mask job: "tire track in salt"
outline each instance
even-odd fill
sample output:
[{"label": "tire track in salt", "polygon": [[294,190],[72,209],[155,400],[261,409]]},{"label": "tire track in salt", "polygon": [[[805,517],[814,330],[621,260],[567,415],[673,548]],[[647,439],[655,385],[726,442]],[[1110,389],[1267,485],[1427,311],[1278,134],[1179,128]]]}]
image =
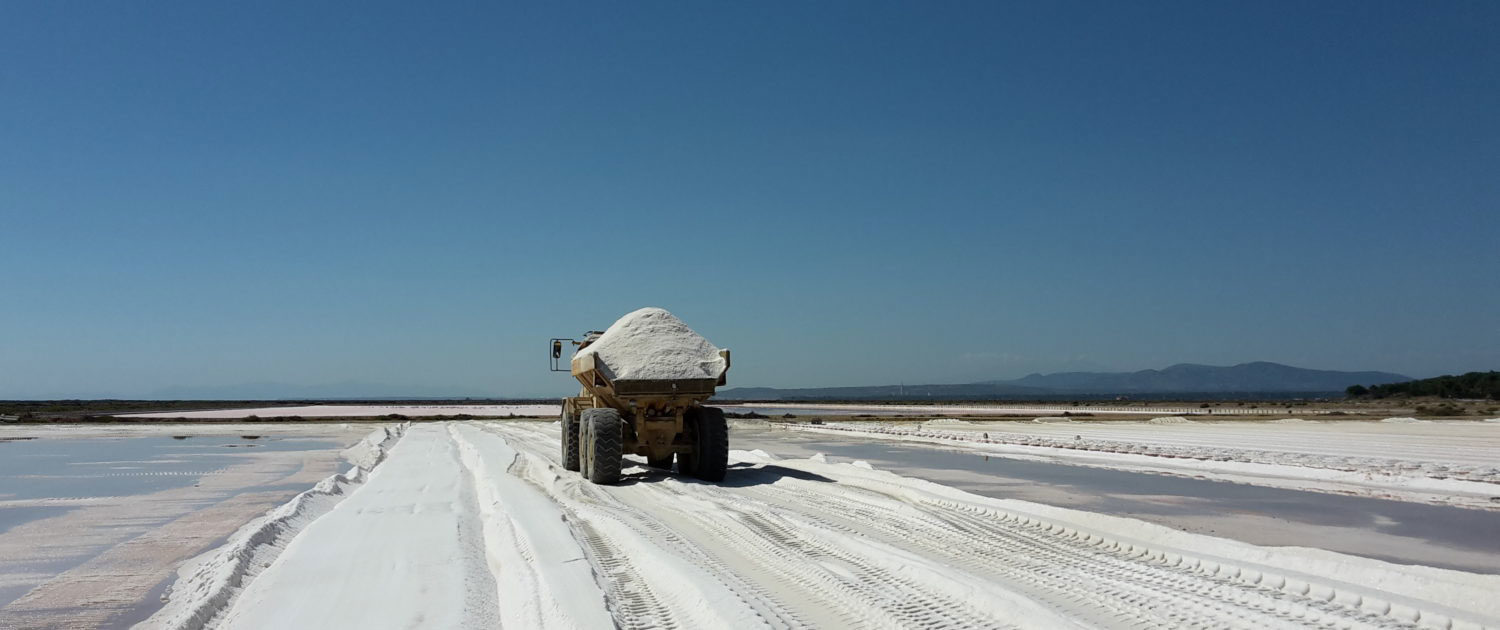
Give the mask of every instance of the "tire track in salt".
[{"label": "tire track in salt", "polygon": [[[780,628],[823,627],[893,627],[880,624],[870,625],[867,612],[887,598],[849,595],[850,586],[842,581],[849,571],[832,572],[804,566],[788,571],[787,562],[806,564],[806,558],[778,557],[779,544],[742,527],[726,527],[716,519],[694,517],[692,513],[670,509],[674,503],[693,500],[682,492],[667,491],[673,496],[656,498],[662,503],[643,509],[621,501],[615,492],[575,480],[576,474],[560,470],[551,448],[557,438],[543,427],[508,425],[504,428],[486,427],[513,443],[525,443],[531,456],[546,463],[554,475],[559,475],[563,491],[594,507],[609,510],[608,518],[641,533],[661,548],[714,572],[718,580],[733,586],[770,626]],[[598,552],[604,575],[624,577],[608,581],[612,587],[617,581],[625,585],[621,598],[633,602],[621,623],[624,627],[642,627],[637,622],[669,613],[659,599],[651,594],[652,584],[630,567],[629,559],[619,557],[611,543],[581,519],[581,537],[589,547]],[[734,544],[698,544],[687,539],[695,528],[698,540],[730,540]],[[633,485],[632,489],[660,490],[657,483]],[[742,548],[760,548],[758,554],[747,559]],[[734,549],[739,553],[726,553],[724,549]],[[633,472],[647,472],[638,466]]]},{"label": "tire track in salt", "polygon": [[458,467],[458,504],[455,509],[456,536],[460,546],[467,552],[462,555],[464,574],[465,628],[498,627],[500,616],[497,599],[497,581],[488,564],[489,552],[481,516],[482,512],[475,487],[478,476],[460,452],[460,442],[450,423],[445,431],[448,441],[446,445]]},{"label": "tire track in salt", "polygon": [[[837,529],[848,535],[869,534],[940,556],[976,575],[1011,584],[1036,599],[1061,607],[1079,609],[1090,622],[1108,626],[1128,621],[1127,625],[1189,627],[1265,627],[1396,628],[1416,627],[1410,611],[1395,609],[1387,602],[1364,598],[1323,585],[1309,584],[1224,564],[1202,561],[1109,540],[1036,519],[963,506],[957,502],[931,501],[908,505],[912,508],[898,520],[887,505],[872,509],[867,502],[794,488],[779,489],[763,500],[785,504],[810,524]],[[1438,614],[1416,615],[1444,627],[1450,621]]]},{"label": "tire track in salt", "polygon": [[[564,489],[586,504],[609,511],[607,515],[585,515],[613,520],[637,532],[664,551],[686,558],[714,573],[721,582],[737,585],[742,598],[772,627],[931,628],[968,627],[1009,627],[1000,620],[973,610],[959,599],[934,593],[924,585],[846,551],[795,536],[795,532],[757,513],[731,510],[727,505],[744,499],[725,495],[705,510],[699,497],[681,491],[686,486],[671,477],[655,482],[612,488],[564,481]],[[667,627],[676,623],[660,624],[660,616],[672,614],[650,580],[630,566],[632,557],[615,554],[615,547],[585,519],[576,523],[587,546],[598,554],[597,562],[613,587],[618,582],[625,627]],[[818,624],[791,610],[816,610],[833,606],[838,612],[817,615]],[[732,544],[698,545],[685,539],[726,541]],[[795,590],[798,606],[789,606],[783,594]],[[784,582],[796,585],[794,589],[768,587],[768,583]],[[701,516],[716,513],[737,515],[730,519]],[[760,584],[746,578],[757,572],[764,574]],[[678,533],[693,528],[702,530],[695,536]],[[712,490],[713,486],[694,484],[690,488]],[[534,446],[539,441],[518,439]]]},{"label": "tire track in salt", "polygon": [[[594,487],[557,468],[550,454],[557,446],[545,427],[496,426],[492,429],[549,469],[561,500],[579,503],[577,526],[606,576],[623,576],[621,595],[638,608],[623,608],[626,627],[652,627],[673,616],[682,602],[653,595],[670,587],[663,575],[639,564],[639,555],[619,547],[623,537],[631,535],[678,557],[692,559],[738,590],[745,602],[760,601],[790,612],[822,606],[831,616],[786,615],[766,618],[793,628],[809,626],[934,628],[1002,626],[1006,620],[1026,619],[1029,625],[1106,627],[1263,628],[1481,628],[1472,621],[1448,618],[1442,610],[1389,600],[1368,589],[1266,567],[1149,546],[1038,517],[956,500],[860,475],[833,483],[782,475],[764,485],[722,486],[665,476],[616,487]],[[951,567],[958,572],[924,573],[924,567]],[[609,524],[618,531],[599,532],[598,524]],[[968,583],[968,595],[958,594],[959,583]],[[754,476],[757,467],[738,472]],[[1056,622],[1039,622],[1051,614]]]},{"label": "tire track in salt", "polygon": [[[679,577],[684,566],[701,570],[712,584],[702,585],[735,598],[735,603],[753,612],[765,626],[773,628],[807,627],[755,586],[730,573],[711,570],[720,563],[665,523],[659,514],[644,513],[621,502],[600,487],[583,481],[574,473],[562,470],[551,450],[539,451],[543,446],[556,446],[554,436],[547,445],[545,434],[528,430],[524,436],[489,425],[478,426],[506,440],[519,453],[509,473],[530,483],[559,503],[593,567],[598,573],[611,612],[622,629],[693,627],[702,616],[692,588],[684,595],[684,584],[647,577],[653,573]],[[671,558],[676,566],[654,572],[640,566],[640,558]]]},{"label": "tire track in salt", "polygon": [[[681,627],[681,621],[674,616],[671,607],[663,602],[606,535],[584,518],[579,518],[577,509],[562,504],[563,513],[570,515],[567,520],[583,548],[588,560],[602,580],[597,581],[605,591],[606,603],[619,626],[627,629]],[[534,482],[530,473],[531,464],[526,452],[518,448],[518,455],[507,469],[507,474],[532,483],[545,494],[548,489]]]},{"label": "tire track in salt", "polygon": [[[734,513],[742,529],[706,520],[698,524],[734,542],[751,565],[759,566],[805,591],[804,597],[809,605],[834,605],[840,609],[841,627],[864,628],[955,628],[976,627],[1009,628],[1013,626],[976,610],[962,601],[932,591],[928,585],[901,576],[838,545],[825,544],[790,522],[771,514],[725,506],[726,512]],[[870,616],[870,611],[879,611],[885,615]]]}]

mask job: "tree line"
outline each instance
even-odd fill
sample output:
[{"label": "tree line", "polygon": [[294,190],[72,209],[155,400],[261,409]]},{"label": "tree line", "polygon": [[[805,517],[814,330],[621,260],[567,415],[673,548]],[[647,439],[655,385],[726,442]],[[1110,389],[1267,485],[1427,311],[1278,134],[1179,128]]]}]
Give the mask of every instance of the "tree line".
[{"label": "tree line", "polygon": [[1405,382],[1370,386],[1354,385],[1346,389],[1346,395],[1355,398],[1371,398],[1378,399],[1396,396],[1432,396],[1445,398],[1483,399],[1500,400],[1500,372],[1491,371],[1487,372],[1472,372],[1461,375],[1448,375]]}]

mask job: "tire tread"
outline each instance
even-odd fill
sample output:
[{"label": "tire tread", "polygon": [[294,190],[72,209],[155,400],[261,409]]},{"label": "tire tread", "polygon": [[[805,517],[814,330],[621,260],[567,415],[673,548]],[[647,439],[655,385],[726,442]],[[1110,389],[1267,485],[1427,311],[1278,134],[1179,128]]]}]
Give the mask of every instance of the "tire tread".
[{"label": "tire tread", "polygon": [[580,439],[580,422],[577,416],[571,416],[567,413],[565,401],[561,424],[561,446],[563,467],[570,471],[580,471],[580,455],[579,451]]},{"label": "tire tread", "polygon": [[582,471],[589,480],[596,484],[610,484],[618,482],[621,476],[623,443],[623,421],[618,411],[610,408],[595,408],[584,411],[582,420],[587,430],[593,434],[592,444],[593,449],[587,458],[588,463],[587,470]]}]

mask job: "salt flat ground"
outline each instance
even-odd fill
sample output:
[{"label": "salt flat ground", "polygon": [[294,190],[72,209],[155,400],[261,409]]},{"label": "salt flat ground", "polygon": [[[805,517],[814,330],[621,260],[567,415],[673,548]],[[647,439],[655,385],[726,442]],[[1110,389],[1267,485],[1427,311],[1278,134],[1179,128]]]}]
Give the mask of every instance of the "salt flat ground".
[{"label": "salt flat ground", "polygon": [[362,484],[300,529],[266,561],[246,564],[243,544],[184,565],[163,609],[146,627],[319,628],[416,627],[859,627],[927,628],[954,627],[1192,627],[1303,628],[1483,627],[1500,625],[1500,576],[1400,565],[1313,549],[1261,547],[1108,515],[981,496],[853,463],[831,463],[824,458],[782,459],[757,451],[734,451],[727,481],[712,485],[631,464],[617,486],[595,486],[558,466],[558,425],[548,422],[457,422],[412,425]]},{"label": "salt flat ground", "polygon": [[[1000,404],[968,405],[823,404],[819,403],[749,403],[745,404],[719,405],[727,411],[754,412],[770,415],[790,413],[797,415],[956,415],[960,416],[1034,414],[1040,415],[1083,412],[1121,418],[1201,413],[1206,411],[1196,406],[1179,404],[1125,405],[1088,404],[1080,407],[1065,403],[1010,405]],[[305,418],[326,417],[374,417],[396,414],[414,417],[465,414],[482,417],[530,416],[555,418],[560,412],[560,404],[473,405],[325,405],[289,406],[116,414],[128,418],[182,418],[229,419],[253,416],[266,417],[300,416]],[[1221,416],[1285,416],[1285,409],[1220,407],[1212,411]],[[1340,410],[1333,407],[1322,407],[1306,412],[1322,414]],[[1380,410],[1362,409],[1357,413],[1368,413]]]}]

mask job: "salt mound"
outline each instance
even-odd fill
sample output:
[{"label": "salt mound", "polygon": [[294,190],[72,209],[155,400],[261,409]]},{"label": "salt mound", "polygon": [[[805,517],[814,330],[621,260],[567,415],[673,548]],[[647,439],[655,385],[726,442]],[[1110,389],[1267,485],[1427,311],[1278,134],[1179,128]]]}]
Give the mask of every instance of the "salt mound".
[{"label": "salt mound", "polygon": [[761,449],[756,449],[748,452],[759,459],[774,461],[779,459],[779,458]]},{"label": "salt mound", "polygon": [[1297,418],[1286,418],[1282,419],[1278,419],[1271,422],[1277,424],[1293,424],[1304,423],[1309,422],[1303,419]]},{"label": "salt mound", "polygon": [[661,380],[718,379],[727,368],[725,359],[719,356],[719,349],[692,330],[678,318],[662,308],[646,307],[625,315],[608,328],[596,341],[578,352],[575,358],[590,355],[596,356],[598,366],[609,380]]},{"label": "salt mound", "polygon": [[1194,422],[1182,416],[1172,416],[1170,417],[1161,417],[1153,418],[1148,421],[1149,424],[1168,425],[1192,424]]},{"label": "salt mound", "polygon": [[936,418],[925,422],[924,425],[929,426],[947,426],[970,425],[974,423],[955,418]]},{"label": "salt mound", "polygon": [[1426,423],[1428,422],[1426,421],[1408,417],[1393,417],[1383,419],[1379,422],[1386,423],[1409,424]]},{"label": "salt mound", "polygon": [[394,441],[403,435],[410,423],[403,423],[398,425],[384,427],[374,430],[359,442],[345,449],[341,453],[345,460],[362,470],[370,470],[383,461],[389,448],[394,445]]},{"label": "salt mound", "polygon": [[1038,417],[1033,419],[1033,422],[1038,423],[1068,423],[1073,421],[1070,418],[1064,417]]}]

